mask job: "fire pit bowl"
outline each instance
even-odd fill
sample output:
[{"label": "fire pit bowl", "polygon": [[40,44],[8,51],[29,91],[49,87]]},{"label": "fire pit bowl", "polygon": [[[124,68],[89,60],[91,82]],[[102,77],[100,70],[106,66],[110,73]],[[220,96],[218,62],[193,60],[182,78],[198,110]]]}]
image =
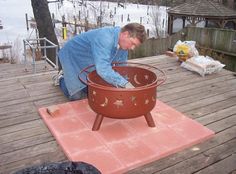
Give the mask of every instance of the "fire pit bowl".
[{"label": "fire pit bowl", "polygon": [[[154,107],[156,103],[156,88],[165,81],[166,77],[164,72],[155,67],[148,65],[136,63],[113,63],[113,70],[117,72],[124,77],[136,87],[131,89],[123,88],[117,88],[111,85],[106,82],[97,74],[96,69],[91,72],[87,71],[93,67],[91,66],[86,68],[82,70],[80,74],[86,72],[87,74],[87,81],[85,81],[79,76],[82,81],[87,84],[88,88],[88,101],[89,105],[93,111],[97,113],[97,116],[94,123],[92,130],[99,130],[103,117],[106,117],[118,119],[122,119],[135,118],[141,116],[145,116],[148,126],[155,127],[155,124],[150,113],[150,112]],[[159,73],[161,76],[156,75]]]}]

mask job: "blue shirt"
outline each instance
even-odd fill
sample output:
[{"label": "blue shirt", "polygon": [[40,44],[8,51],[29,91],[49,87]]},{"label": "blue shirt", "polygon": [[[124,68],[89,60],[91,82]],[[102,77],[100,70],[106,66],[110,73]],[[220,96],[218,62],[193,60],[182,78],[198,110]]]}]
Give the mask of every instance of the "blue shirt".
[{"label": "blue shirt", "polygon": [[[121,30],[120,27],[103,27],[105,28],[94,29],[76,36],[67,42],[64,46],[59,52],[59,59],[63,70],[65,83],[67,88],[70,95],[72,95],[83,89],[86,85],[79,80],[78,76],[81,70],[90,65],[95,65],[96,70],[99,75],[107,82],[115,86],[124,87],[128,81],[118,73],[113,70],[111,64],[113,62],[127,62],[128,50],[123,50],[118,48],[118,43],[119,35]],[[85,79],[87,77],[82,77]]]}]

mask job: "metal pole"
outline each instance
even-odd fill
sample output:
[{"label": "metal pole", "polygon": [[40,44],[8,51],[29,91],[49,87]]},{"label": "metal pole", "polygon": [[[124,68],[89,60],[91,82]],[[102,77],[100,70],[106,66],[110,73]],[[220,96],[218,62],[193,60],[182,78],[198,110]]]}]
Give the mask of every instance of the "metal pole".
[{"label": "metal pole", "polygon": [[58,51],[58,45],[56,48],[56,70],[59,70],[58,61],[58,53],[57,55]]},{"label": "metal pole", "polygon": [[36,55],[35,54],[35,48],[36,47],[32,48],[32,52],[33,62],[33,73],[36,73],[36,69],[35,60]]},{"label": "metal pole", "polygon": [[46,38],[44,38],[44,46],[43,50],[44,48],[44,52],[45,62],[47,57],[46,52]]},{"label": "metal pole", "polygon": [[24,59],[25,71],[27,71],[27,69],[26,64],[27,66],[26,56],[27,52],[26,54],[26,44],[25,40],[23,40],[24,52]]}]

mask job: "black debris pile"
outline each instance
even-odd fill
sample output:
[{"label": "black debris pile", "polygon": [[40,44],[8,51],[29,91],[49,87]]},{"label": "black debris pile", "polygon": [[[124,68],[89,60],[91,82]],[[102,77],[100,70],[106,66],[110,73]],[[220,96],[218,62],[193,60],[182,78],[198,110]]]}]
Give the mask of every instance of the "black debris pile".
[{"label": "black debris pile", "polygon": [[101,174],[101,173],[97,168],[90,164],[83,162],[64,162],[60,163],[49,163],[43,164],[39,166],[35,166],[20,170],[20,171],[15,172],[15,174]]}]

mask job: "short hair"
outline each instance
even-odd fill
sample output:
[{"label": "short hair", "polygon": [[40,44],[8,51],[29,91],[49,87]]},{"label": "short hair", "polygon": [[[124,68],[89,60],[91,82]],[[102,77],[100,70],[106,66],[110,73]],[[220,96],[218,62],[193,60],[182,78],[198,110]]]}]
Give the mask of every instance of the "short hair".
[{"label": "short hair", "polygon": [[139,40],[142,44],[146,39],[146,34],[145,27],[142,25],[138,23],[130,23],[121,28],[121,32],[123,32],[128,31],[131,37],[135,37],[135,38],[139,39]]}]

